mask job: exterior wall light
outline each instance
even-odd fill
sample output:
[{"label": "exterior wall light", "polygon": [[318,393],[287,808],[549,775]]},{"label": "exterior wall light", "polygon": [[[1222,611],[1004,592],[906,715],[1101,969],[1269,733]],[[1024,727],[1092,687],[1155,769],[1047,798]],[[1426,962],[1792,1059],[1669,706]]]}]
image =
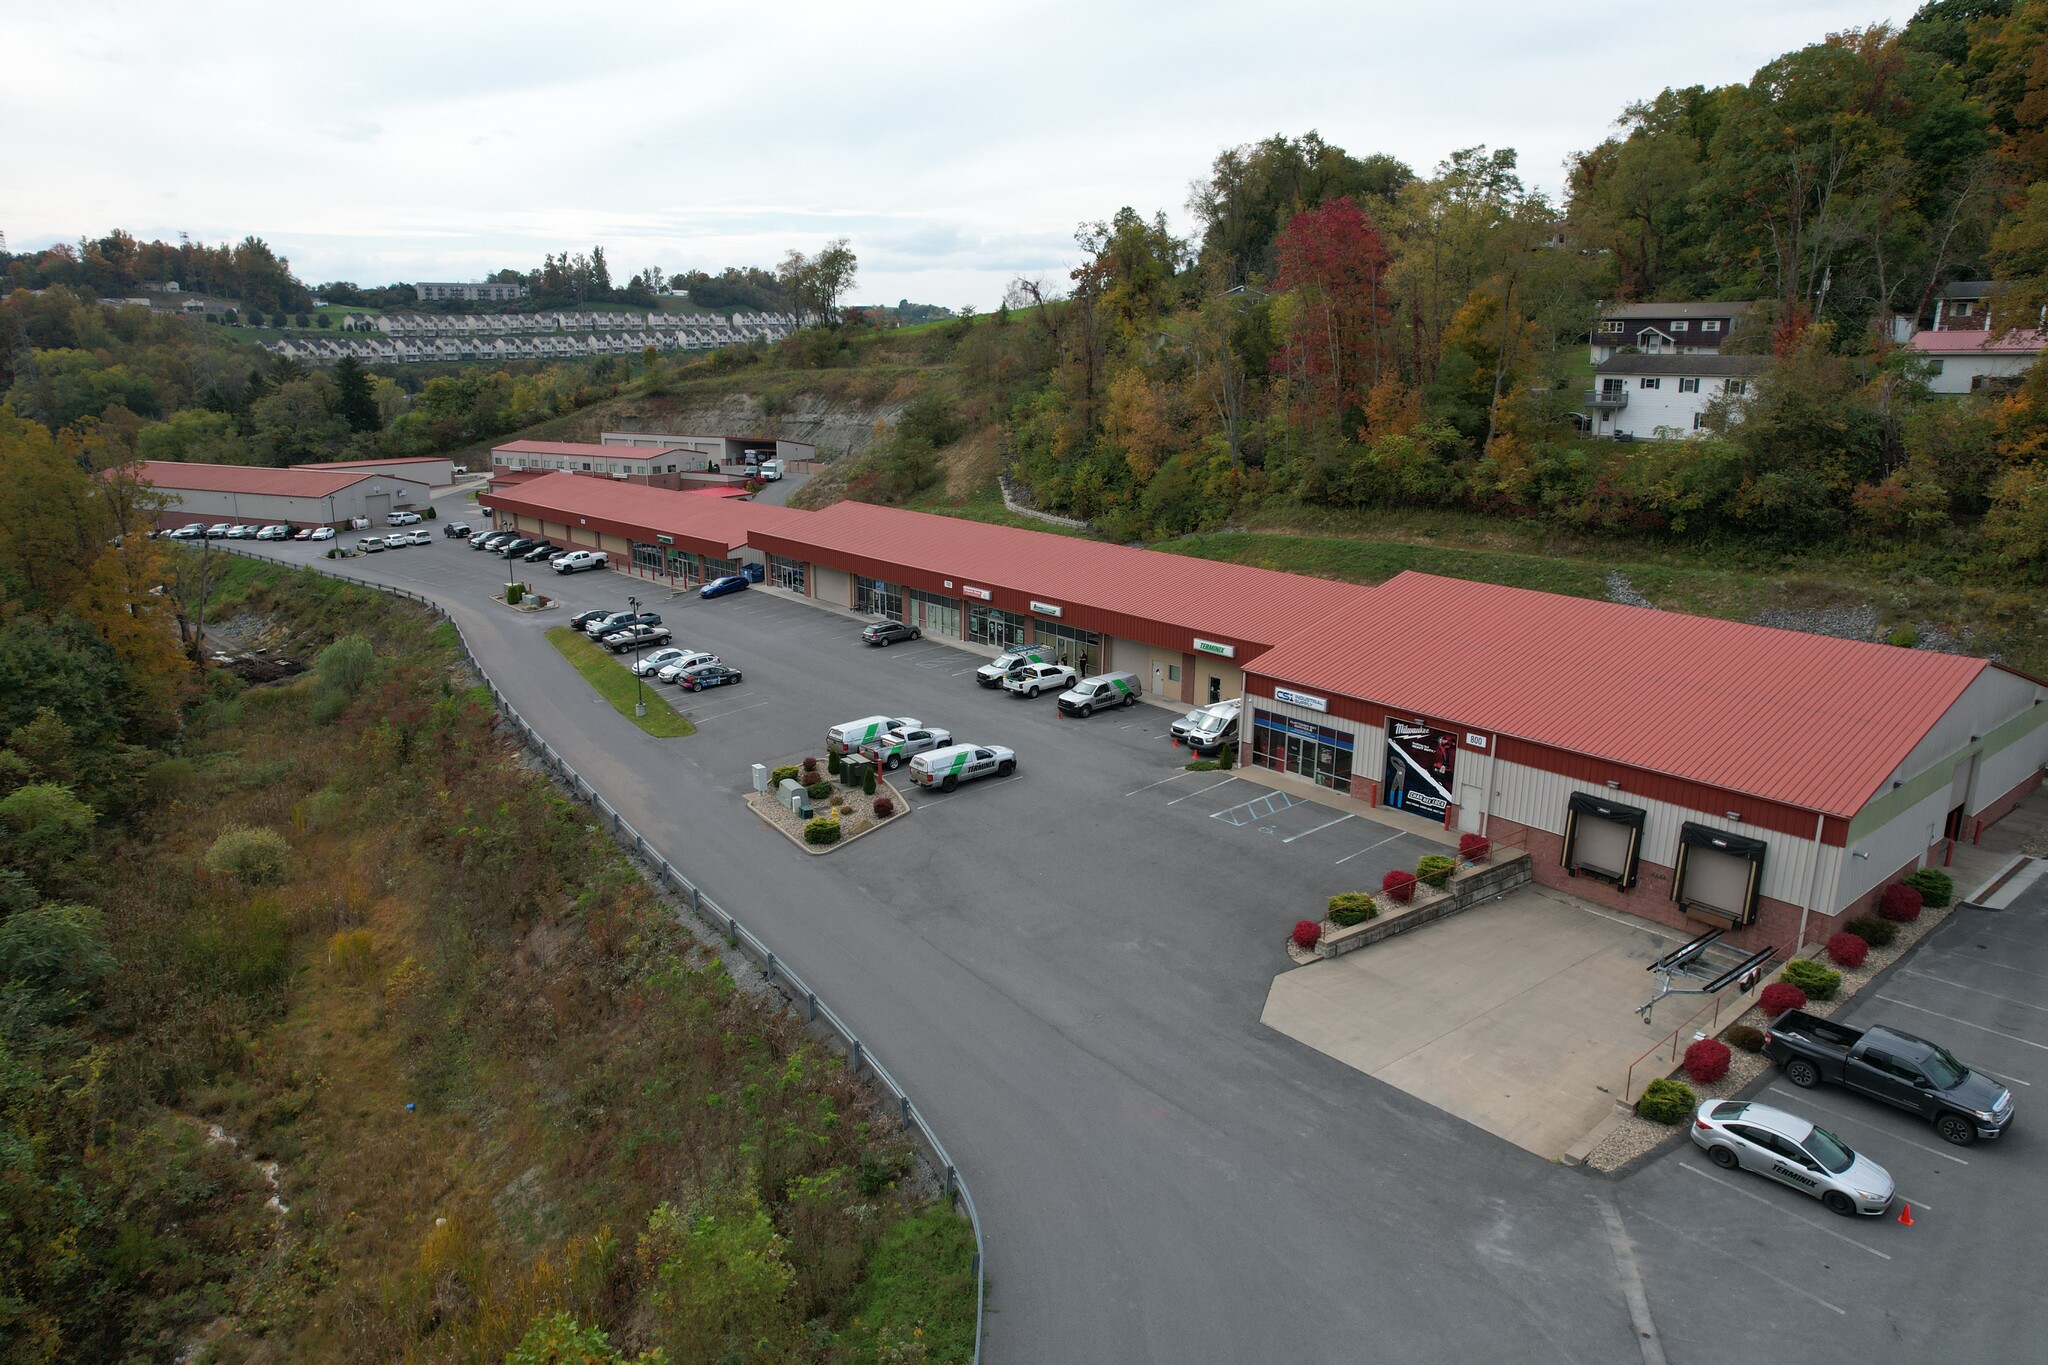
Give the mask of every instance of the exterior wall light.
[{"label": "exterior wall light", "polygon": [[1620,790],[1622,785],[1620,781],[1615,779],[1608,779],[1605,784],[1609,789]]},{"label": "exterior wall light", "polygon": [[1740,813],[1736,811],[1730,810],[1723,813],[1726,819],[1738,823],[1742,821],[1742,817]]}]

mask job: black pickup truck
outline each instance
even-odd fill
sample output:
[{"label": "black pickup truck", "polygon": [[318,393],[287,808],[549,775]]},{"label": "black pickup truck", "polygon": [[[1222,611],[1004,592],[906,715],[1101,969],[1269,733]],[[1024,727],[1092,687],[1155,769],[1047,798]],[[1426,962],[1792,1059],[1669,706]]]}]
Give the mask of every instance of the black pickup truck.
[{"label": "black pickup truck", "polygon": [[1765,1030],[1764,1053],[1782,1067],[1788,1081],[1805,1089],[1830,1081],[1930,1119],[1941,1138],[1958,1145],[2001,1136],[2012,1120],[2014,1109],[2010,1088],[1965,1067],[1938,1044],[1881,1026],[1859,1032],[1794,1009],[1777,1016]]}]

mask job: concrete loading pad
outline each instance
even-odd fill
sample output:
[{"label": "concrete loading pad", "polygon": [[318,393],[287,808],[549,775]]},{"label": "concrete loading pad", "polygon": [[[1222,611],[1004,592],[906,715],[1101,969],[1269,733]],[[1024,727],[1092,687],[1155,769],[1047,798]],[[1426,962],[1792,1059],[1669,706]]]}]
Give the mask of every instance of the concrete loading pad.
[{"label": "concrete loading pad", "polygon": [[1502,899],[1347,955],[1287,972],[1274,979],[1261,1019],[1267,1026],[1534,1153],[1553,1160],[1611,1112],[1630,1063],[1658,1037],[1633,1011],[1657,989],[1647,965],[1683,941],[1656,926],[1607,914],[1545,888],[1527,885]]}]

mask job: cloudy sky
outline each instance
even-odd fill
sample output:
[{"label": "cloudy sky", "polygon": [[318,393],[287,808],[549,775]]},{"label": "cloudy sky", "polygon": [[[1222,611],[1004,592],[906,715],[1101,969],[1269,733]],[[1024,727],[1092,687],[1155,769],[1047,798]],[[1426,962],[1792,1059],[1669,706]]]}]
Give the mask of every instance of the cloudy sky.
[{"label": "cloudy sky", "polygon": [[845,235],[861,259],[857,301],[993,305],[1015,275],[1058,275],[1072,264],[1074,226],[1129,205],[1188,226],[1187,191],[1221,147],[1313,129],[1354,153],[1391,152],[1424,172],[1459,146],[1514,146],[1528,182],[1556,192],[1565,156],[1600,139],[1624,104],[1669,86],[1744,81],[1763,61],[1836,30],[1909,17],[1907,0],[1641,0],[1623,7],[1545,0],[1204,3],[578,3],[125,4],[0,0],[0,129],[0,229],[16,252],[121,226],[143,237],[266,238],[308,282],[474,278],[499,267],[531,268],[545,252],[603,244],[619,280],[652,263],[668,271],[761,263]]}]

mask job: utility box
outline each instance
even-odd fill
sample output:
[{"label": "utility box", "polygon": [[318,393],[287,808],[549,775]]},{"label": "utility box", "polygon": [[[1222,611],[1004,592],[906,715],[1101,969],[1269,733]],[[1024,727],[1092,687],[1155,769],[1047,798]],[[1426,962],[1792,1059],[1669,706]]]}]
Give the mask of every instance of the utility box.
[{"label": "utility box", "polygon": [[752,776],[753,790],[758,793],[764,793],[768,791],[769,785],[769,770],[767,765],[757,763],[752,765]]},{"label": "utility box", "polygon": [[785,778],[780,782],[777,794],[778,801],[800,818],[809,819],[813,813],[808,790],[804,785],[793,779]]},{"label": "utility box", "polygon": [[852,788],[862,787],[865,773],[872,770],[874,766],[872,760],[860,755],[847,754],[841,758],[841,779],[845,786]]}]

